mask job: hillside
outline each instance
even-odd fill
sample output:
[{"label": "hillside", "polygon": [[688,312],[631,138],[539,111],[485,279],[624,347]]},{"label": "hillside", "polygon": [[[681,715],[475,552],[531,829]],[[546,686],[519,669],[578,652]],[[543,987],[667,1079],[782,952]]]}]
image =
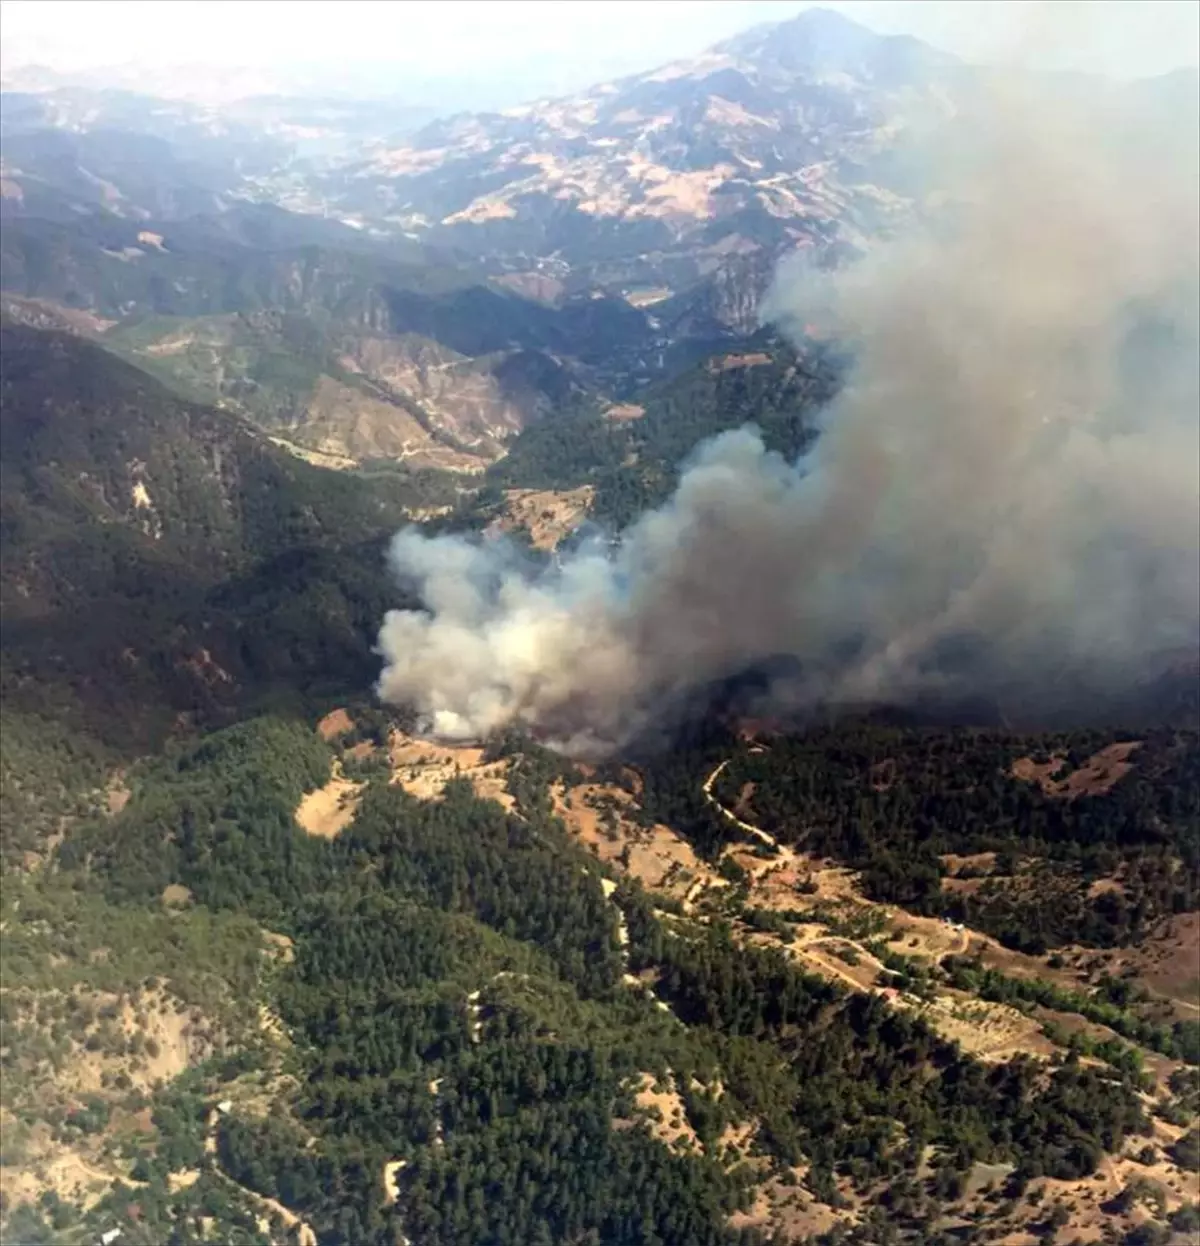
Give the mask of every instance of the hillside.
[{"label": "hillside", "polygon": [[[117,812],[73,823],[49,871],[5,892],[6,1024],[13,1039],[4,1086],[9,1232],[64,1245],[115,1227],[138,1246],[169,1240],[278,1241],[288,1225],[320,1243],[610,1240],[635,1243],[922,1242],[947,1232],[971,1242],[1029,1230],[1188,1232],[1197,1201],[1194,983],[1185,983],[1189,927],[1156,921],[1123,964],[1086,937],[1057,957],[1013,954],[987,935],[867,897],[857,871],[762,829],[734,771],[803,749],[835,760],[861,729],[818,742],[766,736],[742,743],[718,730],[660,759],[598,772],[570,766],[518,738],[458,750],[414,738],[367,706],[354,703],[312,725],[278,718],[246,722],[135,768]],[[1136,803],[1155,790],[1159,742],[1132,765]],[[332,828],[317,827],[307,809],[325,792],[338,792],[343,812]],[[938,756],[971,755],[970,740],[927,736]],[[1161,742],[1194,769],[1195,737]],[[1012,841],[1025,873],[1046,843]],[[1101,818],[1119,800],[1124,777],[1094,799]],[[161,1058],[173,1015],[187,1018],[168,1061]],[[967,857],[944,856],[960,885],[972,881]],[[84,968],[90,941],[106,945],[102,971]],[[897,794],[922,770],[896,766]],[[156,951],[135,956],[139,928]],[[45,1175],[22,1185],[22,1164]],[[999,744],[1012,758],[1030,741]],[[18,1191],[46,1194],[16,1207]],[[71,940],[54,925],[69,914]]]},{"label": "hillside", "polygon": [[[746,256],[802,246],[826,253],[857,243],[911,206],[868,172],[905,132],[951,114],[947,91],[964,72],[952,59],[910,38],[881,37],[828,10],[808,10],[789,22],[754,30],[714,47],[702,56],[555,101],[540,101],[502,114],[459,117],[433,123],[399,147],[381,151],[360,166],[329,177],[320,188],[350,211],[402,214],[409,226],[479,254],[500,254],[514,270],[521,255],[545,257],[535,270],[574,283],[586,276],[607,285],[685,288],[701,280],[719,290],[720,273],[744,264]],[[740,323],[736,301],[723,309],[727,326]]]},{"label": "hillside", "polygon": [[661,346],[645,315],[619,299],[580,297],[552,307],[495,284],[452,256],[419,249],[398,261],[390,244],[296,245],[308,219],[265,209],[214,222],[205,217],[148,225],[104,215],[68,224],[23,216],[7,223],[0,245],[0,283],[9,320],[85,333],[155,374],[187,398],[226,406],[303,451],[319,453],[327,463],[382,460],[471,472],[498,458],[513,434],[588,391],[628,389],[654,370]]},{"label": "hillside", "polygon": [[[895,146],[948,117],[965,72],[955,61],[912,40],[880,37],[836,14],[812,9],[789,22],[748,32],[698,57],[560,100],[543,100],[500,114],[466,114],[434,121],[414,134],[379,120],[366,135],[346,108],[314,106],[307,121],[285,121],[287,101],[245,102],[220,109],[170,102],[158,106],[121,92],[58,91],[13,96],[4,131],[4,210],[9,226],[0,277],[5,290],[119,316],[135,311],[186,316],[258,309],[344,311],[346,274],[335,293],[311,271],[337,265],[330,255],[276,280],[261,272],[263,256],[211,257],[223,271],[206,280],[196,241],[275,205],[269,233],[259,226],[252,248],[310,245],[426,264],[446,275],[445,251],[465,270],[472,262],[501,284],[449,300],[381,266],[377,284],[406,292],[391,302],[396,332],[416,332],[470,356],[497,349],[477,343],[481,315],[502,337],[525,341],[539,317],[538,346],[601,368],[607,387],[650,375],[657,352],[683,341],[733,338],[758,328],[757,307],[780,255],[801,246],[831,261],[912,214],[912,193],[888,185]],[[536,301],[533,308],[497,298],[500,288]],[[82,248],[74,237],[83,221],[91,236]],[[433,305],[412,302],[413,291],[435,296]],[[461,324],[477,326],[464,346]],[[456,341],[431,326],[454,326]],[[588,307],[598,291],[613,297]]]},{"label": "hillside", "polygon": [[[506,458],[489,470],[486,483],[512,489],[567,490],[586,485],[595,491],[590,515],[616,531],[669,496],[691,451],[706,439],[750,421],[761,429],[768,445],[792,460],[809,445],[815,432],[817,415],[838,388],[839,370],[834,356],[810,343],[802,351],[765,330],[746,341],[744,349],[711,354],[637,394],[636,401],[603,405],[529,427],[514,441]],[[487,503],[486,490],[474,507]]]},{"label": "hillside", "polygon": [[278,681],[367,679],[371,630],[382,606],[381,543],[411,512],[455,495],[435,476],[391,474],[355,478],[303,464],[230,414],[181,401],[145,374],[80,338],[7,325],[0,328],[3,361],[0,408],[4,447],[0,531],[5,707],[80,723],[111,743],[159,738],[179,714],[186,723],[233,712]]}]

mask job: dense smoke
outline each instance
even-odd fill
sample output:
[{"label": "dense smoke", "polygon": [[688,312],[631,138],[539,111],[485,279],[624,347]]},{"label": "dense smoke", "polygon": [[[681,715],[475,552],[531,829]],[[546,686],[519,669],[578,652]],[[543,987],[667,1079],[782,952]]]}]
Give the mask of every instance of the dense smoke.
[{"label": "dense smoke", "polygon": [[1112,115],[1076,116],[1077,101],[1052,110],[991,92],[981,115],[961,121],[970,142],[931,166],[941,195],[922,234],[878,245],[862,260],[831,275],[785,263],[764,312],[783,326],[816,323],[850,349],[852,365],[811,452],[794,465],[767,451],[753,428],[727,433],[698,448],[669,503],[626,529],[615,549],[602,542],[536,572],[503,543],[399,533],[391,550],[393,569],[420,590],[424,612],[389,612],[381,632],[383,699],[415,704],[435,734],[470,738],[515,721],[538,729],[569,751],[600,751],[627,739],[681,692],[786,654],[798,672],[776,694],[802,706],[986,695],[1039,703],[1122,688],[1147,676],[1166,652],[1195,646],[1200,625],[1200,268],[1195,157],[1180,166],[1128,124],[1129,99],[1114,103]]}]

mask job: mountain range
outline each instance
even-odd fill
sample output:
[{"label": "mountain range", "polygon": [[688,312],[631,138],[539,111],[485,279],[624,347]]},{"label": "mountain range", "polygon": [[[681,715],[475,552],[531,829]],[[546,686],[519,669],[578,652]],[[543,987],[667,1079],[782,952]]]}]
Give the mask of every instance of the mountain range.
[{"label": "mountain range", "polygon": [[[513,435],[564,403],[612,405],[713,350],[733,347],[759,329],[759,305],[783,256],[808,252],[817,264],[835,264],[922,215],[930,187],[913,180],[913,154],[925,139],[985,102],[998,77],[907,37],[878,35],[836,13],[810,8],[791,21],[750,30],[696,57],[581,92],[496,113],[454,115],[430,121],[378,104],[268,97],[205,105],[82,86],[6,93],[0,123],[0,284],[9,318],[36,322],[61,307],[90,313],[92,337],[160,375],[187,397],[228,404],[301,453],[342,466],[384,459],[475,473],[503,454]],[[1177,120],[1195,76],[1184,73],[1128,88],[1154,116]],[[1038,90],[1113,95],[1107,84],[1043,75]]]}]

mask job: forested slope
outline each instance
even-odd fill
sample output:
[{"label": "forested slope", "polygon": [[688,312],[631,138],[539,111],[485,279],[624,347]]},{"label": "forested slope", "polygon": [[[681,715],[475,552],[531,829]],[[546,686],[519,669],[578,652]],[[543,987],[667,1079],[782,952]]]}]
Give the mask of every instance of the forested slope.
[{"label": "forested slope", "polygon": [[[981,1165],[1008,1174],[1009,1194],[1031,1180],[1075,1181],[1154,1128],[1139,1067],[1023,1058],[983,1063],[885,1002],[806,973],[776,948],[749,946],[730,924],[687,920],[662,909],[631,880],[607,897],[603,868],[576,845],[549,811],[551,790],[576,791],[583,776],[521,740],[498,746],[492,756],[507,764],[514,809],[477,798],[467,779],[451,780],[438,800],[415,800],[342,740],[339,764],[363,776],[353,823],[334,840],[307,837],[291,819],[303,791],[325,784],[335,752],[305,725],[264,718],[223,731],[135,770],[123,811],[79,825],[57,852],[55,874],[25,886],[25,904],[65,883],[95,896],[116,921],[182,904],[179,920],[251,921],[288,951],[261,970],[211,954],[210,1014],[223,1026],[223,1043],[182,1080],[150,1096],[154,1128],[109,1148],[109,1162],[133,1177],[91,1205],[83,1222],[54,1203],[19,1213],[25,1241],[73,1241],[114,1224],[137,1246],[202,1240],[261,1241],[254,1195],[276,1201],[325,1243],[519,1243],[591,1240],[631,1243],[731,1243],[761,1240],[738,1213],[768,1177],[793,1184],[798,1204],[858,1209],[860,1240],[929,1241]],[[48,951],[30,931],[4,949],[25,987],[6,1006],[15,1023],[37,1027],[27,1010]],[[235,989],[275,1020],[257,1038],[236,1028]],[[38,1070],[10,1052],[14,1118],[39,1112],[18,1091]],[[115,1085],[98,1098],[111,1119],[148,1098]],[[160,990],[196,998],[179,965],[159,969]],[[68,1113],[54,1136],[83,1147]],[[147,986],[131,967],[123,989],[137,997]],[[649,1089],[656,1081],[665,1117],[656,1121]],[[1010,1215],[998,1205],[979,1224]]]}]

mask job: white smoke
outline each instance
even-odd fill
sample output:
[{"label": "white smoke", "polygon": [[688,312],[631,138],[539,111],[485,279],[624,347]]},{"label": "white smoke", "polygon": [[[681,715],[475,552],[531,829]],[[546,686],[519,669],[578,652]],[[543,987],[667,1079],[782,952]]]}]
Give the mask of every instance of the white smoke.
[{"label": "white smoke", "polygon": [[969,119],[971,144],[934,170],[955,208],[934,231],[881,246],[863,261],[829,276],[785,265],[765,310],[781,324],[818,322],[852,350],[853,366],[811,452],[792,465],[766,450],[753,428],[727,433],[699,448],[670,501],[625,530],[617,547],[586,547],[559,566],[535,570],[503,544],[401,532],[390,552],[395,572],[418,585],[425,610],[389,612],[380,635],[382,699],[415,704],[436,734],[476,738],[511,722],[541,729],[568,751],[603,750],[633,735],[675,695],[781,654],[797,658],[802,675],[787,691],[795,700],[839,703],[971,692],[1046,698],[1061,675],[1078,689],[1110,690],[1142,677],[1163,651],[1195,645],[1200,626],[1200,257],[1194,163],[1174,164],[1156,149],[1113,139],[1108,116],[1080,118],[992,98],[989,113]]}]

